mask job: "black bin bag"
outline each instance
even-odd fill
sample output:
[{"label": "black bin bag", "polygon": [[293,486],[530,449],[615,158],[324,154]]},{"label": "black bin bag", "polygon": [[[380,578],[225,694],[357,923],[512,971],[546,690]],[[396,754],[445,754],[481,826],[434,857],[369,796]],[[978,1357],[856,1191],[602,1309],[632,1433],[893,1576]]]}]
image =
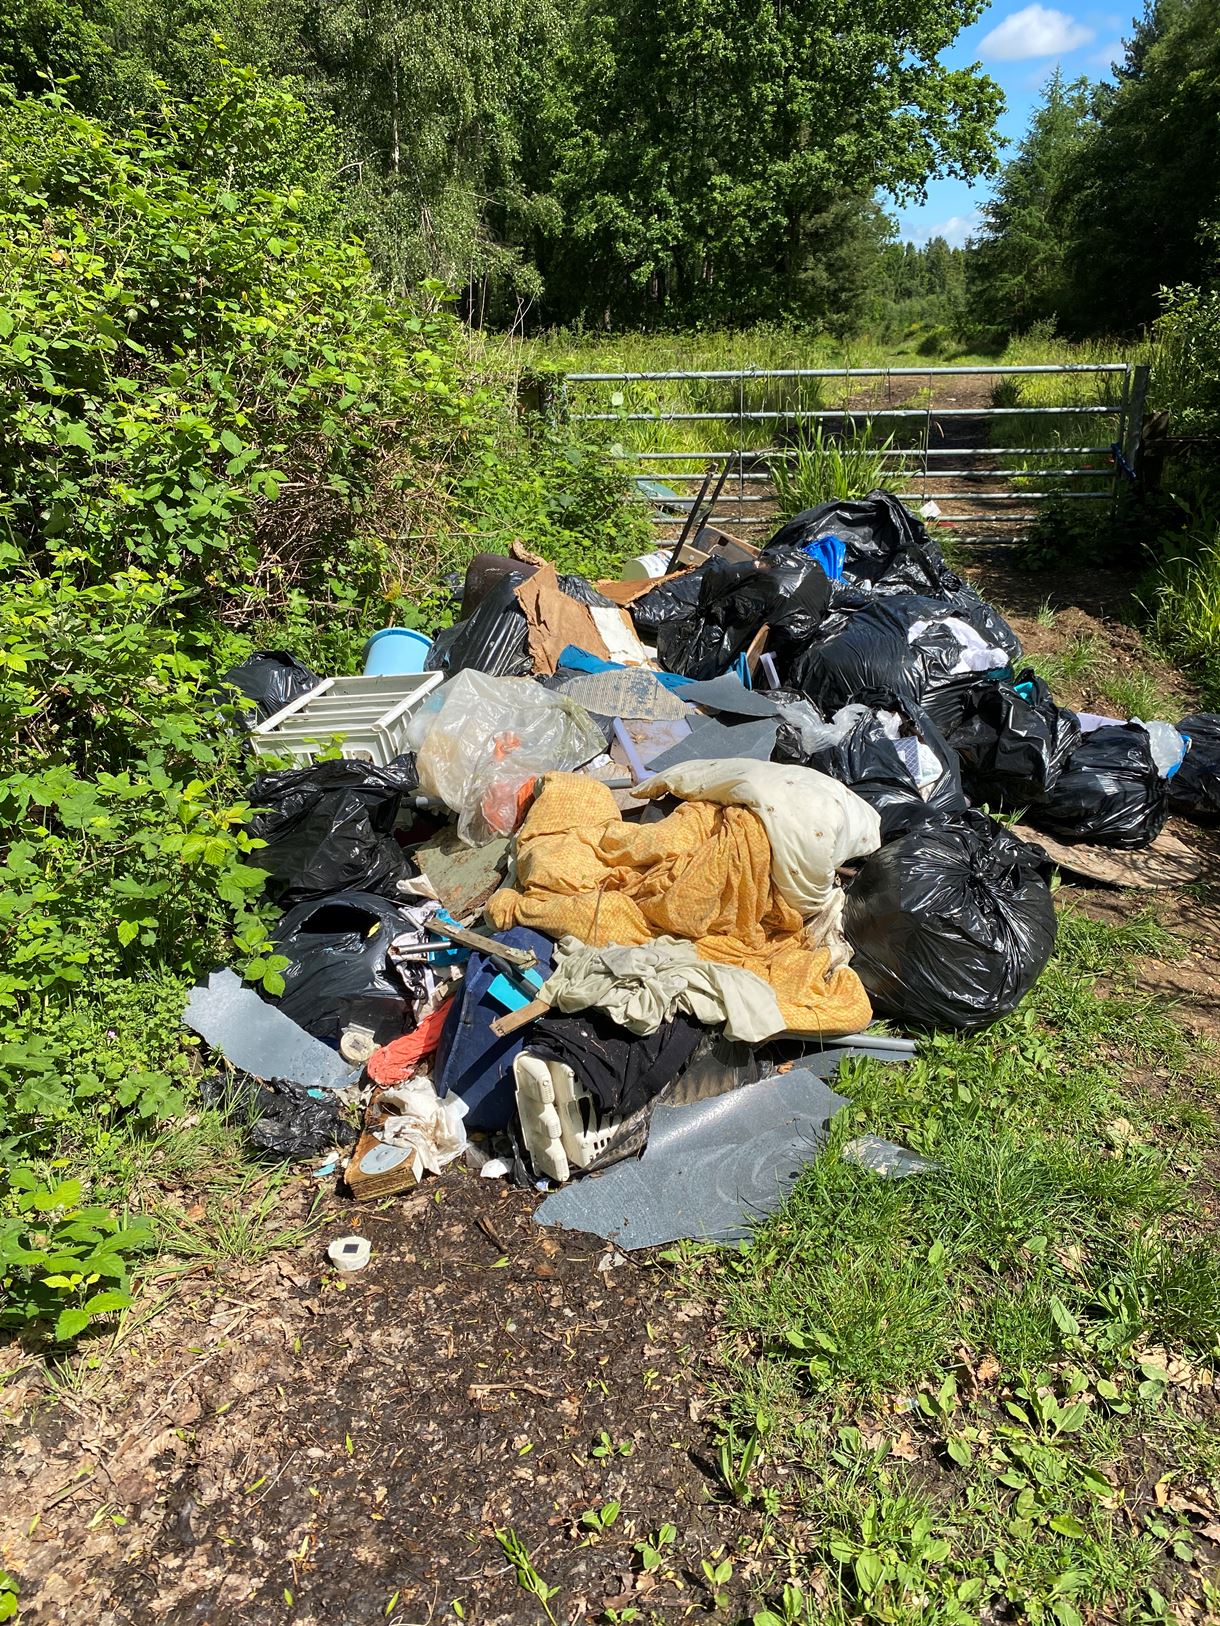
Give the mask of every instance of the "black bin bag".
[{"label": "black bin bag", "polygon": [[845,894],[844,931],[854,951],[852,964],[879,1013],[905,1026],[950,1028],[965,1031],[982,1028],[1011,1012],[1028,992],[1049,960],[1056,937],[1056,918],[1050,891],[1043,876],[1044,856],[982,814],[971,812],[928,822],[884,846],[866,860]]},{"label": "black bin bag", "polygon": [[1138,724],[1103,725],[1086,735],[1070,756],[1049,796],[1028,811],[1028,823],[1061,841],[1130,849],[1146,847],[1159,835],[1169,814],[1169,789],[1154,763],[1147,731]]},{"label": "black bin bag", "polygon": [[835,613],[827,618],[814,641],[793,659],[788,677],[790,686],[803,692],[828,716],[873,688],[888,690],[907,703],[923,704],[937,722],[932,693],[969,674],[964,669],[969,653],[962,640],[975,635],[997,663],[986,671],[1011,678],[1011,663],[1021,655],[1020,641],[998,612],[981,601],[950,606],[927,596],[895,596],[880,599],[852,613]]},{"label": "black bin bag", "polygon": [[1176,815],[1204,824],[1220,822],[1220,714],[1195,714],[1184,718],[1176,725],[1180,733],[1189,736],[1191,743],[1186,755],[1177,771],[1168,782],[1170,810]]},{"label": "black bin bag", "polygon": [[247,698],[256,703],[256,710],[244,714],[248,728],[264,722],[295,699],[317,687],[323,680],[295,657],[286,651],[262,651],[254,654],[223,675],[222,683],[237,689]]},{"label": "black bin bag", "polygon": [[631,603],[628,608],[634,627],[641,640],[655,645],[663,626],[693,617],[699,601],[704,576],[710,568],[711,560],[693,570],[661,578],[656,585]]},{"label": "black bin bag", "polygon": [[382,897],[356,890],[298,905],[283,916],[273,935],[276,953],[287,957],[290,963],[282,973],[286,989],[277,1002],[281,1010],[311,1034],[324,1039],[338,1038],[348,1024],[371,1027],[378,1044],[399,1036],[410,1027],[406,992],[387,956],[394,935],[410,928],[400,911]]},{"label": "black bin bag", "polygon": [[699,568],[700,593],[693,615],[665,622],[657,632],[657,652],[663,668],[701,681],[726,673],[764,624],[770,629],[766,647],[783,677],[793,656],[810,642],[823,622],[830,599],[830,582],[821,566],[797,550],[775,549],[741,564],[715,557]]},{"label": "black bin bag", "polygon": [[883,844],[931,818],[967,810],[956,754],[942,737],[926,711],[889,693],[873,691],[862,695],[859,703],[839,711],[828,727],[838,735],[801,758],[804,764],[845,784],[879,813]]},{"label": "black bin bag", "polygon": [[973,801],[995,809],[1021,809],[1043,800],[1056,785],[1066,763],[1082,738],[1077,714],[1054,703],[1046,685],[1028,668],[1011,683],[987,679],[967,680],[946,686],[930,697],[930,708],[960,760],[963,781]]},{"label": "black bin bag", "polygon": [[765,552],[775,548],[802,548],[828,533],[838,536],[846,546],[842,582],[870,596],[905,594],[936,596],[961,590],[963,580],[947,567],[939,546],[929,535],[922,521],[889,492],[877,490],[860,500],[833,501],[794,516],[765,546]]},{"label": "black bin bag", "polygon": [[498,676],[527,676],[532,674],[533,667],[528,648],[528,628],[525,615],[515,595],[515,589],[525,577],[525,571],[515,571],[504,575],[480,601],[469,617],[437,633],[425,660],[425,670],[442,672],[449,677],[466,668]]},{"label": "black bin bag", "polygon": [[350,759],[328,760],[303,768],[265,774],[254,780],[249,792],[250,802],[260,809],[249,822],[248,832],[267,844],[252,854],[252,863],[268,872],[267,892],[285,907],[350,889],[395,896],[398,882],[411,872],[393,833],[403,796],[417,789],[412,760],[409,756],[386,768]]}]

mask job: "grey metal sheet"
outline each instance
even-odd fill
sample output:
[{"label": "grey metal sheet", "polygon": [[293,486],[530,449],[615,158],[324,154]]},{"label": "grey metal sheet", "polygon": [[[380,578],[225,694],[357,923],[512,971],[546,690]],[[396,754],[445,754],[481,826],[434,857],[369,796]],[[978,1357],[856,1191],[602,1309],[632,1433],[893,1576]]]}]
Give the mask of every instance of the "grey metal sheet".
[{"label": "grey metal sheet", "polygon": [[822,1147],[831,1117],[846,1103],[807,1067],[736,1089],[712,1099],[681,1106],[659,1105],[653,1114],[650,1137],[642,1159],[622,1162],[550,1194],[535,1212],[537,1223],[594,1233],[629,1251],[686,1238],[733,1242],[749,1236],[752,1224],[779,1207],[799,1174]]},{"label": "grey metal sheet", "polygon": [[683,699],[705,708],[739,717],[756,718],[770,718],[778,715],[779,707],[763,693],[746,688],[739,678],[730,672],[710,680],[695,682],[685,685],[678,691]]},{"label": "grey metal sheet", "polygon": [[230,969],[221,969],[192,990],[181,1020],[236,1068],[262,1080],[284,1080],[308,1087],[341,1088],[359,1079],[362,1069],[344,1062],[338,1052],[306,1032],[280,1010],[264,1001]]},{"label": "grey metal sheet", "polygon": [[649,774],[656,775],[689,761],[715,760],[743,757],[769,761],[778,733],[778,720],[750,720],[729,727],[710,717],[693,729],[687,738],[649,763]]}]

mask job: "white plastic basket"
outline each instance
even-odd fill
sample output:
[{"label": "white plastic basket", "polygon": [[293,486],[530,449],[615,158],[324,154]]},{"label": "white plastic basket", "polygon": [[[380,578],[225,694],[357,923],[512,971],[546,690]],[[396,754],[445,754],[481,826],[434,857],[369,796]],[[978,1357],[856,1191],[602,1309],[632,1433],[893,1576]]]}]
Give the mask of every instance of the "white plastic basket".
[{"label": "white plastic basket", "polygon": [[576,1082],[572,1068],[563,1063],[536,1056],[525,1050],[514,1060],[513,1071],[517,1106],[524,1144],[535,1172],[560,1183],[569,1180],[573,1169],[588,1168],[602,1155],[625,1120],[619,1115],[601,1115],[591,1094]]},{"label": "white plastic basket", "polygon": [[345,756],[384,767],[407,750],[406,730],[411,714],[443,680],[442,672],[394,675],[336,677],[323,680],[317,687],[294,700],[250,732],[250,744],[257,755],[287,758],[306,766],[338,740]]}]

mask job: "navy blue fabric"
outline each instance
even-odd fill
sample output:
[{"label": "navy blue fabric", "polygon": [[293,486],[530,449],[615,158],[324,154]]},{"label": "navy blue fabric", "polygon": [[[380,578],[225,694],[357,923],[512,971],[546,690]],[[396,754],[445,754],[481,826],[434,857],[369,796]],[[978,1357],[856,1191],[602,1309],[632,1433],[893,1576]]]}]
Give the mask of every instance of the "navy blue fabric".
[{"label": "navy blue fabric", "polygon": [[[506,1127],[516,1108],[511,1066],[527,1040],[529,1029],[498,1039],[489,1032],[491,1021],[505,1013],[503,1007],[488,997],[488,989],[501,969],[483,955],[473,952],[440,1039],[435,1080],[438,1094],[453,1093],[465,1100],[468,1110],[464,1123],[467,1130],[493,1130]],[[491,935],[505,945],[534,951],[544,978],[551,968],[554,946],[553,940],[529,929],[519,927]]]}]

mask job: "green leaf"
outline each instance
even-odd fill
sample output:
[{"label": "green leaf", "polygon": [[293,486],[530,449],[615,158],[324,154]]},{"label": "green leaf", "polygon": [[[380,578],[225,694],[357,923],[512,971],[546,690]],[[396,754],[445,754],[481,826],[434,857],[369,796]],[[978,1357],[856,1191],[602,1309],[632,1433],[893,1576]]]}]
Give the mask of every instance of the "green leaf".
[{"label": "green leaf", "polygon": [[89,1325],[90,1315],[87,1309],[71,1308],[62,1311],[56,1321],[55,1330],[56,1339],[61,1342],[67,1342],[79,1336]]},{"label": "green leaf", "polygon": [[128,1308],[132,1300],[129,1294],[116,1290],[107,1290],[93,1295],[85,1302],[84,1309],[91,1317]]},{"label": "green leaf", "polygon": [[225,429],[220,436],[220,444],[232,457],[240,454],[243,449],[243,444],[240,438],[230,429]]},{"label": "green leaf", "polygon": [[854,1561],[854,1570],[858,1586],[862,1593],[871,1594],[881,1585],[885,1577],[885,1566],[880,1554],[867,1550],[858,1554]]},{"label": "green leaf", "polygon": [[139,932],[139,927],[137,923],[129,920],[120,920],[117,924],[116,931],[120,944],[126,948],[137,936]]},{"label": "green leaf", "polygon": [[966,1440],[959,1436],[949,1438],[946,1442],[946,1447],[948,1454],[953,1461],[963,1468],[969,1466],[973,1459],[972,1448]]},{"label": "green leaf", "polygon": [[1084,1538],[1087,1534],[1086,1528],[1080,1521],[1070,1514],[1062,1513],[1052,1516],[1048,1521],[1049,1527],[1057,1533],[1066,1537],[1076,1539]]}]

